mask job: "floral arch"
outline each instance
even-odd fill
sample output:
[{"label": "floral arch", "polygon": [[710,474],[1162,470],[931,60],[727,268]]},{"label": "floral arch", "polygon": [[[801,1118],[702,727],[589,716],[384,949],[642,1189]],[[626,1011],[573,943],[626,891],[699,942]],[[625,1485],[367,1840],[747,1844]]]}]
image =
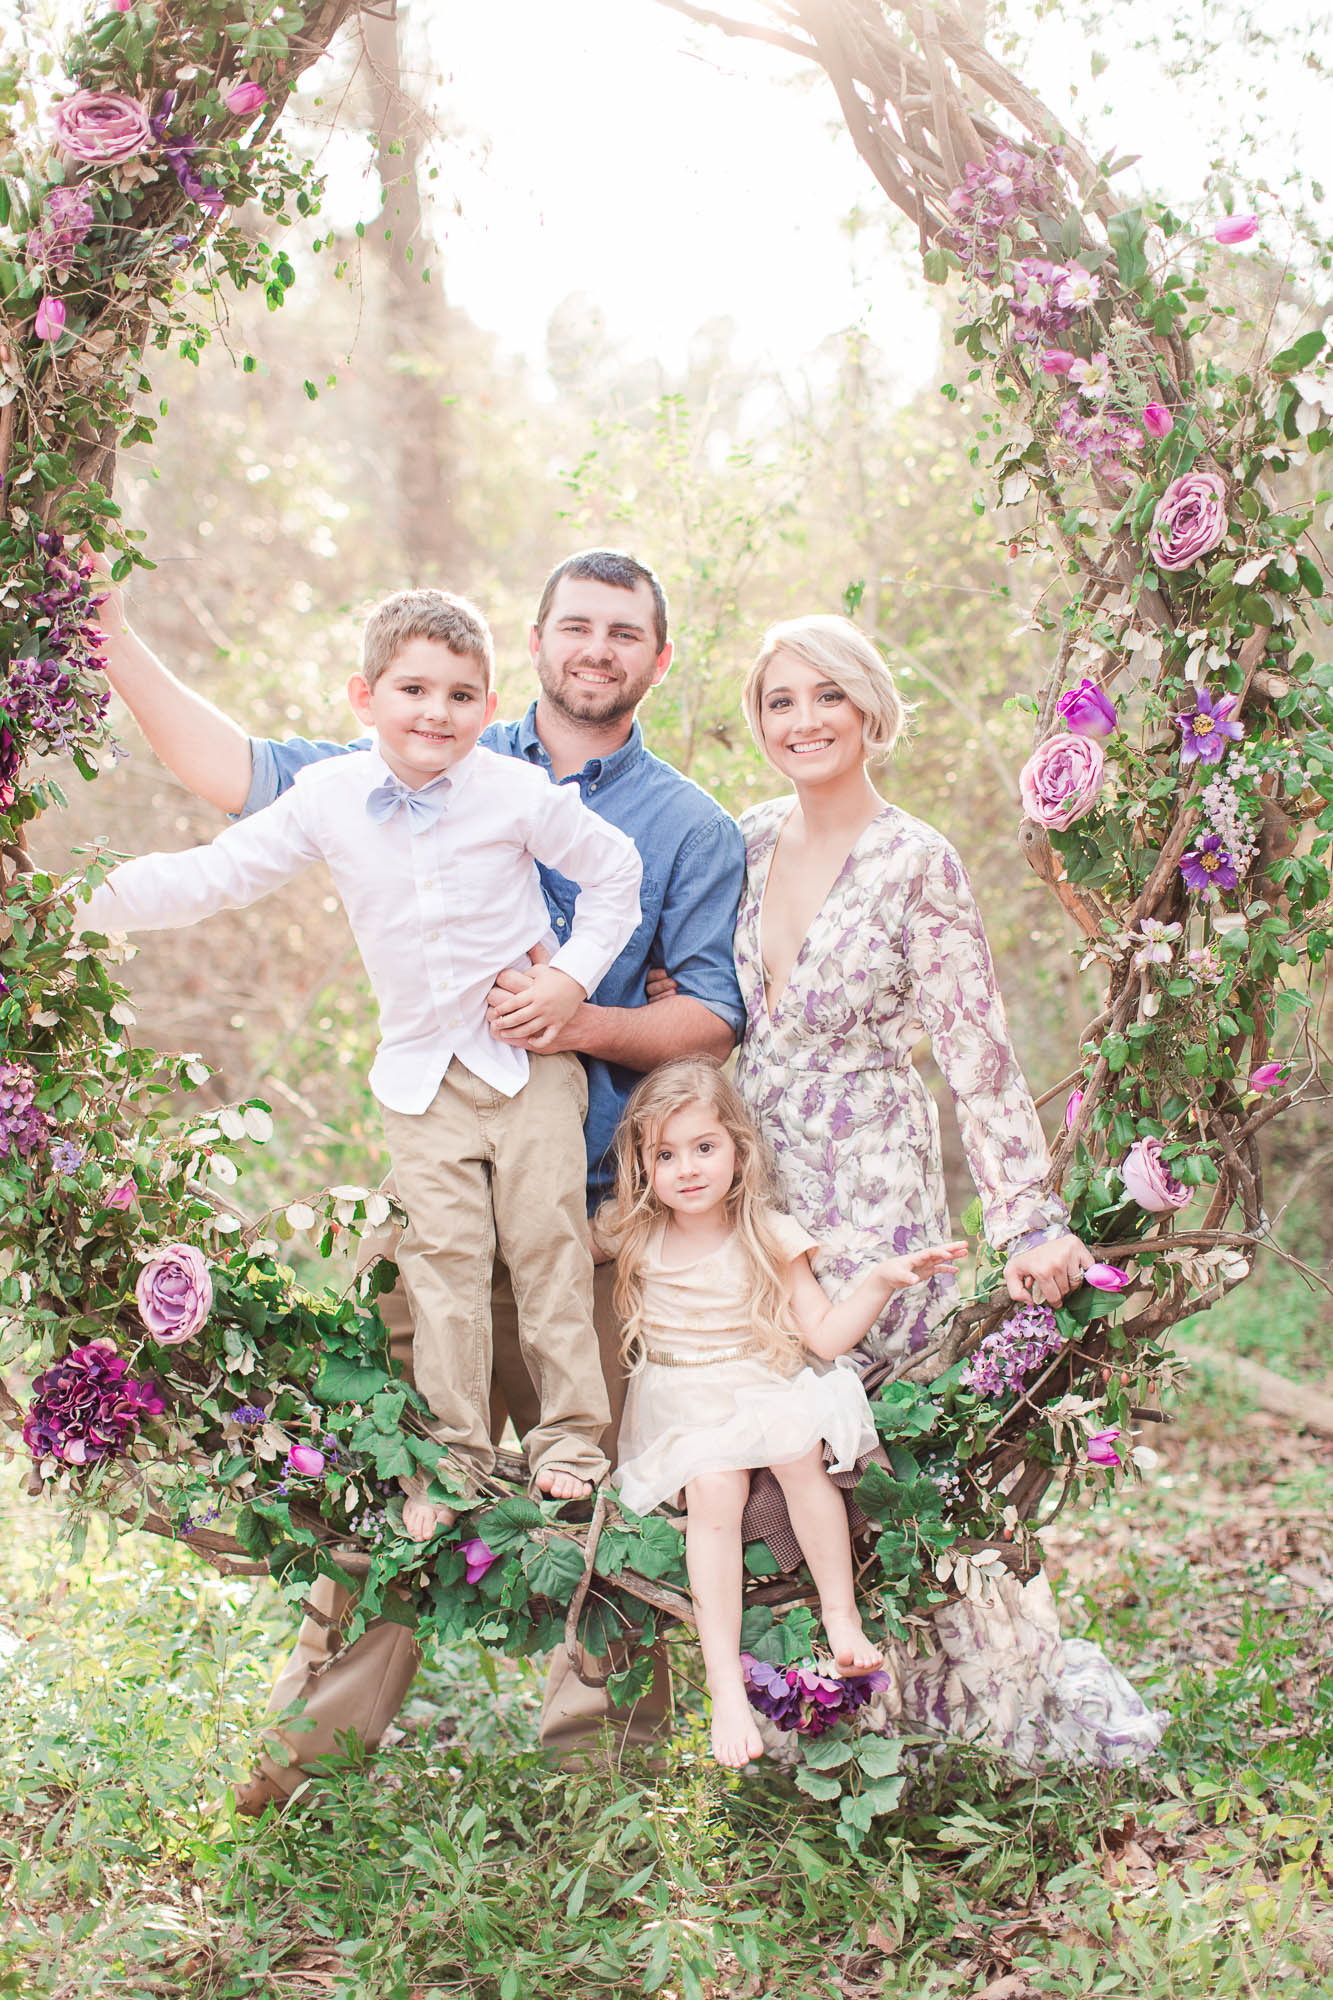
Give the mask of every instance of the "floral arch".
[{"label": "floral arch", "polygon": [[[1330,328],[1309,327],[1237,373],[1215,355],[1207,257],[1263,232],[1256,216],[1215,215],[1203,239],[1166,208],[1116,205],[1111,164],[1092,160],[951,8],[865,0],[776,0],[747,21],[664,0],[704,26],[765,40],[826,71],[862,158],[917,229],[926,276],[958,294],[957,340],[991,403],[984,452],[995,506],[1017,510],[1006,541],[1056,550],[1070,586],[1063,612],[1046,614],[1054,665],[1036,700],[1019,843],[1105,972],[1105,1004],[1085,1030],[1052,1174],[1103,1267],[1058,1313],[977,1299],[874,1402],[889,1461],[858,1493],[871,1523],[862,1584],[889,1633],[998,1563],[1025,1575],[1037,1564],[1040,1510],[1118,1470],[1132,1419],[1170,1379],[1169,1327],[1243,1281],[1266,1234],[1260,1133],[1314,1085],[1317,1057],[1306,997],[1331,939],[1326,852],[1333,833],[1333,669],[1311,650],[1326,585],[1310,530],[1318,501],[1286,498],[1296,474],[1328,451],[1333,415]],[[403,1540],[387,1499],[403,1471],[443,1471],[414,1393],[394,1374],[374,1302],[379,1274],[340,1303],[301,1293],[281,1261],[280,1240],[299,1227],[373,1229],[388,1217],[384,1197],[343,1187],[244,1227],[225,1202],[231,1154],[270,1130],[259,1102],[180,1117],[172,1100],[208,1080],[202,1065],[129,1045],[124,996],[104,955],[71,942],[71,906],[27,857],[25,827],[61,802],[55,759],[94,779],[107,732],[84,539],[113,551],[118,576],[140,560],[111,495],[116,448],[152,438],[144,403],[153,349],[198,351],[217,289],[261,285],[276,306],[294,277],[277,230],[318,209],[319,183],[285,149],[276,121],[299,76],[357,12],[350,0],[297,9],[187,0],[171,10],[115,0],[70,41],[67,85],[39,150],[0,172],[0,556],[0,1358],[30,1378],[26,1393],[0,1385],[0,1428],[77,1520],[97,1510],[191,1545],[217,1567],[272,1575],[298,1603],[321,1571],[359,1591],[359,1621],[386,1617],[517,1653],[568,1643],[579,1658],[690,1615],[679,1537],[665,1519],[626,1516],[604,1498],[581,1525],[523,1496],[511,1462],[441,1555]],[[813,1619],[800,1581],[777,1579],[761,1545],[752,1555],[744,1641],[785,1687],[785,1720],[819,1728],[819,1692],[779,1671],[808,1653]],[[229,219],[248,202],[275,242]]]}]

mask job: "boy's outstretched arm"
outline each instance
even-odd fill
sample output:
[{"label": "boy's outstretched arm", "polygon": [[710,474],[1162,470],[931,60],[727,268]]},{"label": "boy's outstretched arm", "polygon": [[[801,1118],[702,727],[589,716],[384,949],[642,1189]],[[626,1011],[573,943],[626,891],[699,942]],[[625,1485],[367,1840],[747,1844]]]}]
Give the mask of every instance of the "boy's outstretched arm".
[{"label": "boy's outstretched arm", "polygon": [[857,1346],[875,1323],[894,1291],[915,1286],[939,1270],[952,1269],[967,1256],[967,1244],[959,1241],[930,1246],[879,1262],[851,1291],[835,1303],[830,1301],[815,1277],[805,1253],[791,1265],[792,1306],[805,1346],[822,1359],[833,1359]]},{"label": "boy's outstretched arm", "polygon": [[122,590],[112,581],[109,566],[101,555],[88,550],[103,599],[97,614],[103,637],[108,682],[130,710],[156,755],[190,791],[226,812],[239,813],[245,805],[251,782],[250,739],[243,729],[202,696],[182,683],[162,664],[127,623]]}]

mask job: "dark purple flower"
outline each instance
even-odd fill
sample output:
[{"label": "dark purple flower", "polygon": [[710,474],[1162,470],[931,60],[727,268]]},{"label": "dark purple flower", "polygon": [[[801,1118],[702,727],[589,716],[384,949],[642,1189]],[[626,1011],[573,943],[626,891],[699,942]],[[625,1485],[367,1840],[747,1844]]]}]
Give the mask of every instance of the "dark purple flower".
[{"label": "dark purple flower", "polygon": [[46,1146],[50,1137],[50,1126],[45,1114],[35,1106],[37,1080],[34,1073],[26,1064],[0,1059],[0,1160],[13,1156],[28,1158]]},{"label": "dark purple flower", "polygon": [[243,1428],[261,1424],[266,1420],[266,1413],[262,1406],[254,1405],[238,1405],[230,1413],[232,1421]]},{"label": "dark purple flower", "polygon": [[1210,834],[1200,838],[1195,848],[1185,853],[1180,864],[1181,873],[1189,889],[1197,893],[1235,889],[1239,877],[1231,857],[1221,845],[1220,835]]},{"label": "dark purple flower", "polygon": [[823,1734],[841,1717],[854,1715],[877,1691],[889,1685],[889,1676],[882,1671],[847,1678],[825,1673],[811,1664],[779,1668],[742,1652],[741,1661],[750,1706],[771,1719],[777,1728],[815,1737]]},{"label": "dark purple flower", "polygon": [[1240,697],[1225,694],[1215,700],[1207,687],[1197,689],[1196,707],[1193,711],[1176,715],[1175,720],[1182,733],[1181,761],[1186,764],[1197,760],[1207,764],[1220,762],[1227,749],[1229,740],[1242,740],[1244,733],[1243,726],[1231,717]]},{"label": "dark purple flower", "polygon": [[1057,702],[1057,710],[1072,733],[1087,737],[1106,738],[1116,731],[1118,723],[1117,709],[1101,688],[1085,677],[1075,686],[1063,692]]},{"label": "dark purple flower", "polygon": [[36,1378],[22,1433],[38,1465],[50,1458],[70,1465],[89,1465],[122,1454],[132,1443],[146,1417],[162,1413],[165,1406],[153,1382],[130,1377],[127,1363],[108,1339],[100,1339],[72,1351]]}]

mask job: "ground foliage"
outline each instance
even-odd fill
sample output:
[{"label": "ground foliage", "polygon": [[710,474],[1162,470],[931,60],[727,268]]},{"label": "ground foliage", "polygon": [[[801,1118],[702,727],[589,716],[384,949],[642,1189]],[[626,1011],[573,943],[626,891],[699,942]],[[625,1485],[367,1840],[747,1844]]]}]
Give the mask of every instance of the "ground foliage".
[{"label": "ground foliage", "polygon": [[[1113,208],[1104,172],[1077,153],[956,114],[932,67],[933,114],[950,136],[934,181],[915,190],[929,276],[967,279],[960,343],[997,398],[987,448],[1000,505],[1040,502],[1020,537],[1052,541],[1076,587],[1057,621],[1058,667],[1037,707],[1037,765],[1051,745],[1082,758],[1082,791],[1034,806],[1028,852],[1083,931],[1110,984],[1056,1168],[1081,1232],[1136,1268],[1126,1300],[1086,1289],[1055,1316],[1048,1360],[1021,1380],[994,1369],[1023,1331],[980,1300],[874,1404],[889,1460],[860,1491],[875,1532],[862,1590],[884,1630],[901,1635],[949,1590],[982,1591],[987,1566],[1036,1562],[1027,1520],[1057,1470],[1065,1500],[1123,1466],[1132,1412],[1171,1384],[1162,1334],[1183,1312],[1238,1283],[1264,1230],[1257,1132],[1316,1072],[1309,1036],[1288,1055],[1308,967],[1324,957],[1333,784],[1328,671],[1302,643],[1323,579],[1306,546],[1312,511],[1279,508],[1270,478],[1327,449],[1328,336],[1312,327],[1241,375],[1192,350],[1212,323],[1202,265],[1169,211]],[[5,176],[6,454],[3,830],[11,839],[0,1015],[14,1061],[4,1076],[4,1357],[38,1370],[106,1339],[150,1390],[116,1450],[71,1448],[2,1390],[10,1429],[27,1422],[37,1472],[83,1522],[103,1511],[186,1539],[223,1566],[247,1556],[299,1603],[319,1572],[360,1590],[354,1633],[372,1616],[415,1622],[446,1646],[469,1635],[511,1656],[556,1644],[578,1589],[577,1635],[590,1651],[688,1613],[679,1537],[669,1523],[598,1511],[599,1536],[502,1484],[429,1554],[402,1538],[396,1480],[422,1467],[450,1486],[421,1402],[390,1369],[370,1277],[344,1300],[303,1292],[282,1260],[284,1239],[322,1222],[325,1242],[386,1220],[385,1198],[351,1185],[250,1218],[228,1199],[246,1151],[272,1128],[257,1100],[179,1120],[171,1093],[207,1081],[201,1064],[130,1047],[113,955],[70,942],[71,905],[22,860],[22,828],[60,794],[32,760],[64,752],[91,778],[105,735],[80,538],[110,539],[123,572],[135,558],[102,479],[116,446],[147,437],[145,350],[155,343],[198,352],[220,286],[259,284],[280,305],[292,270],[280,247],[221,220],[228,205],[250,197],[276,225],[318,197],[271,127],[281,96],[342,11],[252,17],[214,3],[100,16],[70,47],[71,83],[133,100],[150,135],[130,160],[75,167],[48,148]],[[895,1745],[811,1750],[805,1789],[839,1801],[839,1830],[857,1846],[903,1790]],[[151,1255],[173,1244],[204,1253],[207,1315],[180,1342],[147,1319],[134,1287]],[[814,1636],[809,1606],[771,1588],[761,1547],[742,1640],[761,1659],[800,1659]],[[1202,471],[1206,522],[1192,553],[1164,546],[1164,511]],[[1081,676],[1094,682],[1103,728],[1091,736],[1056,701]],[[1182,1234],[1171,1218],[1191,1188],[1207,1191],[1202,1228]],[[1136,1198],[1125,1163],[1146,1147],[1158,1200]],[[1217,715],[1226,721],[1225,765],[1198,746]],[[884,138],[867,139],[845,97],[854,132],[883,179]],[[89,209],[85,226],[51,195],[73,188]],[[242,114],[229,101],[243,82],[267,100]],[[617,1693],[639,1685],[642,1663],[616,1678]],[[1277,1037],[1285,1062],[1258,1084]]]}]

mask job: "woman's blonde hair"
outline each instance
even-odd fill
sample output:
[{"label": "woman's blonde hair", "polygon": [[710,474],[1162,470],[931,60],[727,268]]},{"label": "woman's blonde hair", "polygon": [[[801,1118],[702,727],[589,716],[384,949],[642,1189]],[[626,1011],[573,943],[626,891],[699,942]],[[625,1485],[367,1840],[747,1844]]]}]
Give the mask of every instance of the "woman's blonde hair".
[{"label": "woman's blonde hair", "polygon": [[775,624],[765,633],[757,657],[747,676],[742,697],[746,717],[757,744],[764,750],[761,710],[763,683],[767,669],[779,652],[792,654],[824,678],[836,683],[861,713],[863,742],[867,751],[881,756],[889,754],[901,733],[909,712],[898,693],[891,671],[872,642],[851,620],[836,614],[816,614]]},{"label": "woman's blonde hair", "polygon": [[791,1309],[787,1273],[789,1263],[764,1213],[772,1202],[772,1175],[763,1143],[736,1089],[714,1060],[700,1057],[669,1061],[644,1077],[631,1095],[615,1136],[616,1176],[613,1194],[598,1212],[593,1224],[600,1239],[618,1255],[613,1301],[624,1326],[621,1351],[627,1365],[640,1366],[645,1343],[642,1310],[644,1256],[651,1235],[669,1212],[652,1187],[652,1158],[664,1123],[696,1102],[708,1105],[736,1150],[735,1172],[726,1200],[727,1213],[743,1251],[753,1284],[749,1335],[762,1343],[758,1357],[783,1372],[794,1373],[802,1360],[802,1340]]}]

